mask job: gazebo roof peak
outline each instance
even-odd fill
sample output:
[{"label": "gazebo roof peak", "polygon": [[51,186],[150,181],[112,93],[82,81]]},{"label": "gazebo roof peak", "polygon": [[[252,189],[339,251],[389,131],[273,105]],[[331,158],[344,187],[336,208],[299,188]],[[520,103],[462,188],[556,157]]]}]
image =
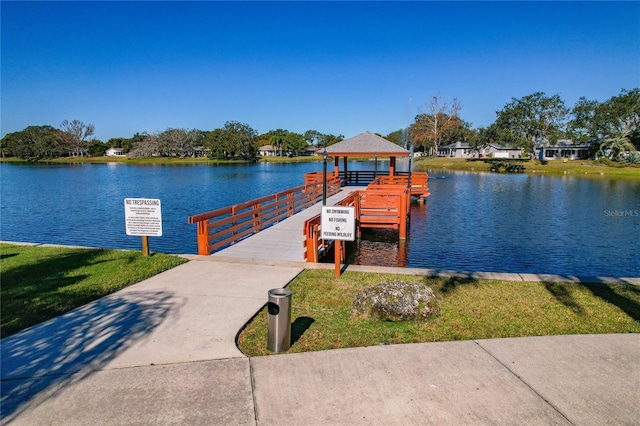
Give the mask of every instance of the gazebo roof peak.
[{"label": "gazebo roof peak", "polygon": [[[388,140],[367,131],[352,137],[325,148],[329,156],[376,156],[402,157],[411,155],[409,151]],[[322,156],[323,149],[316,153]]]}]

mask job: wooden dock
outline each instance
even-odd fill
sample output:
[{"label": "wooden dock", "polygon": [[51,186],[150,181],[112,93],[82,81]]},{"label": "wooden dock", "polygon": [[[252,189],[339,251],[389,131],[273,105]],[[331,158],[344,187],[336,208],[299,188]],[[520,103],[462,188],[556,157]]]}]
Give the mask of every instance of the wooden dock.
[{"label": "wooden dock", "polygon": [[399,240],[406,240],[408,229],[408,220],[412,195],[421,200],[428,195],[428,174],[416,172],[414,176],[380,176],[367,186],[342,186],[342,180],[333,174],[327,176],[327,185],[323,183],[319,173],[307,173],[305,177],[305,185],[289,189],[281,192],[234,205],[191,216],[187,219],[189,223],[197,224],[198,254],[237,258],[269,260],[317,262],[331,248],[333,241],[320,239],[322,199],[326,197],[328,206],[342,205],[354,208],[357,237],[361,228],[381,228],[398,230]]},{"label": "wooden dock", "polygon": [[[247,259],[251,259],[305,262],[304,255],[305,250],[304,245],[305,238],[303,232],[305,221],[321,213],[322,202],[319,202],[294,215],[283,220],[230,246],[212,254],[212,256]],[[364,187],[350,186],[343,188],[336,194],[327,198],[327,205],[334,205],[348,197],[354,192],[365,189]]]}]

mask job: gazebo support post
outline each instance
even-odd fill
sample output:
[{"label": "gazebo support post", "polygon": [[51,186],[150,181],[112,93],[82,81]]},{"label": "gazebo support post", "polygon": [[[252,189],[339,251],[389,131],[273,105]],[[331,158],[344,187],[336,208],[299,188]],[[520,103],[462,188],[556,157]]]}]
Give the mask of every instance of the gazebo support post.
[{"label": "gazebo support post", "polygon": [[396,176],[395,175],[396,159],[397,158],[392,156],[390,159],[389,173],[390,177]]},{"label": "gazebo support post", "polygon": [[343,168],[345,179],[345,185],[349,185],[351,183],[348,176],[348,168],[347,163],[348,157],[346,156],[344,157],[343,158]]},{"label": "gazebo support post", "polygon": [[377,154],[374,154],[374,180],[377,179],[377,175],[378,161]]}]

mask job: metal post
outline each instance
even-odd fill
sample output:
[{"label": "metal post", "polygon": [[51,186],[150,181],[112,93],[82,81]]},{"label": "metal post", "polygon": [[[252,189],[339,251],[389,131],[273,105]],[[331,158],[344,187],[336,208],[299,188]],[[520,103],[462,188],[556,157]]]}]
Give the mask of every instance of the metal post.
[{"label": "metal post", "polygon": [[411,184],[412,164],[412,159],[414,154],[414,150],[412,145],[410,148],[409,164],[408,177],[408,186],[411,192]]},{"label": "metal post", "polygon": [[375,154],[374,157],[374,181],[377,177],[377,171],[378,165],[377,158],[377,154]]},{"label": "metal post", "polygon": [[325,147],[322,154],[323,158],[323,185],[322,206],[326,206],[327,184],[327,160],[328,154]]}]

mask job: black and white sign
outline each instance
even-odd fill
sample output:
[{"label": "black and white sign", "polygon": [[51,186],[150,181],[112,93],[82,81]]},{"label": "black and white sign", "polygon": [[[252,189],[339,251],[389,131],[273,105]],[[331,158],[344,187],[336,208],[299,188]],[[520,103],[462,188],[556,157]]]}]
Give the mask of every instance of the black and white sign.
[{"label": "black and white sign", "polygon": [[355,207],[335,206],[330,207],[326,206],[323,206],[321,216],[321,239],[334,240],[355,241]]},{"label": "black and white sign", "polygon": [[161,204],[160,199],[132,198],[127,198],[124,200],[126,231],[126,235],[137,236],[153,236],[157,237],[162,236],[162,227]]}]

